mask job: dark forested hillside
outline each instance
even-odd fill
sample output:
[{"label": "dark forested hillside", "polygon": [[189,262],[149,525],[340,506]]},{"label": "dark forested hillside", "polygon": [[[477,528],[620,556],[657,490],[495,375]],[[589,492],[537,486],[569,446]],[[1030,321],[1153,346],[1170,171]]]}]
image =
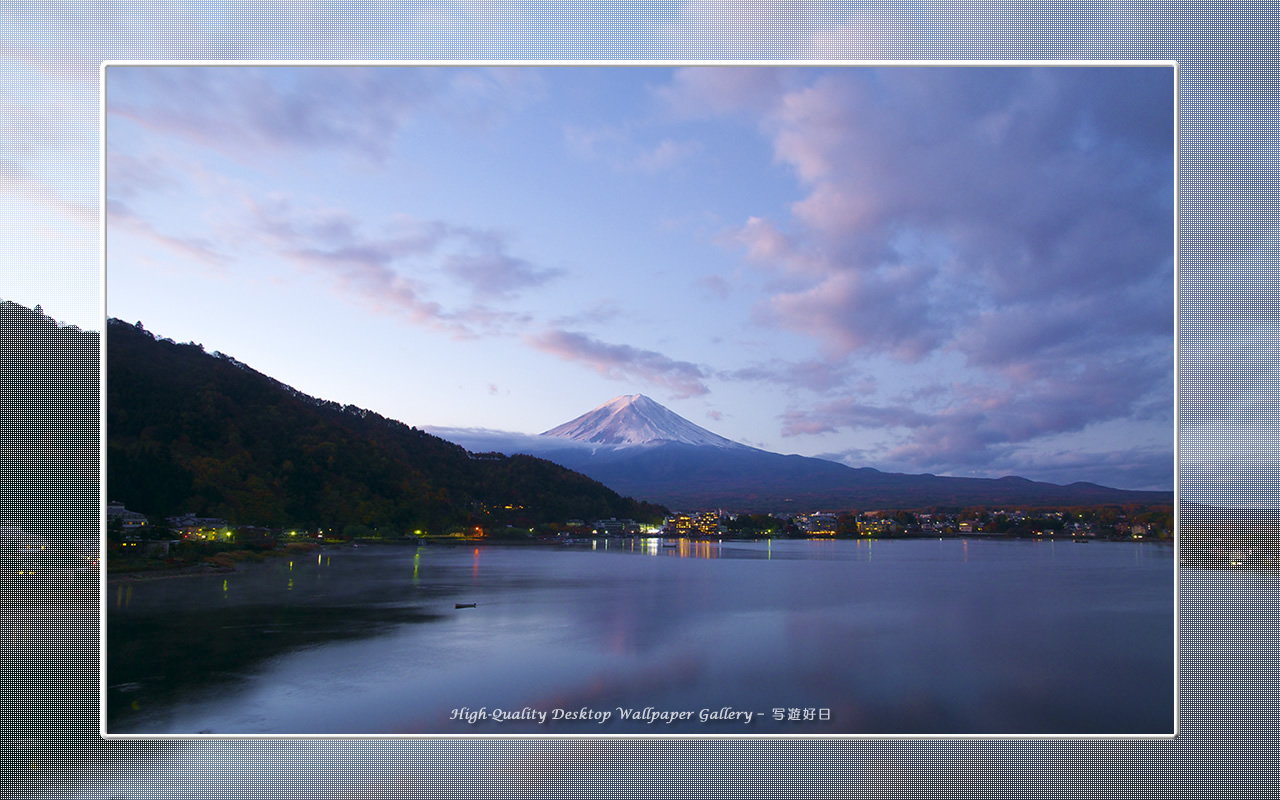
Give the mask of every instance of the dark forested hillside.
[{"label": "dark forested hillside", "polygon": [[311,398],[225,355],[206,353],[200,345],[174,343],[116,319],[107,326],[107,494],[131,509],[158,516],[187,512],[222,517],[234,522],[307,528],[357,525],[402,531],[432,531],[459,524],[535,524],[571,518],[628,517],[639,519],[659,518],[665,510],[624,498],[595,481],[538,458],[472,454],[458,446],[362,408]]},{"label": "dark forested hillside", "polygon": [[43,314],[39,306],[32,310],[4,300],[0,305],[0,520],[56,541],[94,537],[98,527],[97,507],[99,476],[98,446],[99,334],[63,325]]}]

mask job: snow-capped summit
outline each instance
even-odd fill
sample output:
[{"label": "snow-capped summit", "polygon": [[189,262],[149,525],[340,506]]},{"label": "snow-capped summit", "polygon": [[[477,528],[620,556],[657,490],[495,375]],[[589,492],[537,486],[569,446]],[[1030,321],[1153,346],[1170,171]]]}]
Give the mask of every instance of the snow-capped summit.
[{"label": "snow-capped summit", "polygon": [[636,394],[620,396],[571,421],[546,431],[542,435],[608,446],[640,445],[667,442],[735,449],[751,449],[703,429],[643,395]]}]

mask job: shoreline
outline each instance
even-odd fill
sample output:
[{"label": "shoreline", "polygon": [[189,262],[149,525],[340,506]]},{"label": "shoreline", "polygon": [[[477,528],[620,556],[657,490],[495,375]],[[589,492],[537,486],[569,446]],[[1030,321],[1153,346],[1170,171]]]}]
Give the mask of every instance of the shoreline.
[{"label": "shoreline", "polygon": [[[118,573],[102,572],[106,585],[210,575],[239,573],[239,565],[247,561],[254,563],[295,554],[285,550],[257,551],[252,557],[230,559],[233,563],[224,565],[206,562],[196,565],[161,567],[149,570],[131,570]],[[562,547],[588,544],[591,540],[532,540],[491,538],[483,539],[442,539],[398,540],[366,540],[305,548],[307,552],[348,549],[355,545],[360,547],[449,546],[475,546]],[[1071,541],[1071,537],[1010,537],[979,534],[975,536],[940,537],[945,539],[991,541]],[[694,543],[719,542],[754,542],[763,541],[771,537],[749,537],[728,536],[718,539],[682,539]],[[939,537],[921,536],[917,537],[858,537],[862,541],[890,541],[931,540]],[[1090,541],[1142,544],[1174,544],[1163,540],[1094,539]],[[815,537],[772,537],[790,540],[837,541],[836,537],[819,539]],[[638,537],[599,537],[595,540],[628,541]],[[1184,561],[1180,566],[1212,566],[1205,564],[1191,564]],[[675,541],[673,537],[639,537]],[[852,537],[839,537],[839,540],[854,541]]]},{"label": "shoreline", "polygon": [[153,570],[133,571],[113,574],[109,572],[105,574],[105,583],[108,585],[124,583],[179,578],[204,575],[227,574],[239,571],[236,567],[223,567],[207,564],[192,566],[176,567],[171,569],[159,568]]},{"label": "shoreline", "polygon": [[[272,559],[295,555],[300,552],[311,553],[324,548],[320,545],[310,546],[294,542],[295,549],[291,551],[286,548],[277,550],[259,551],[234,551],[218,554],[219,562],[204,560],[197,564],[189,564],[178,566],[159,566],[153,569],[137,570],[128,570],[112,573],[108,565],[104,565],[103,570],[100,575],[106,585],[206,575],[229,574],[239,572],[238,566],[245,561],[256,563]],[[238,557],[230,554],[232,552],[245,554]]]}]

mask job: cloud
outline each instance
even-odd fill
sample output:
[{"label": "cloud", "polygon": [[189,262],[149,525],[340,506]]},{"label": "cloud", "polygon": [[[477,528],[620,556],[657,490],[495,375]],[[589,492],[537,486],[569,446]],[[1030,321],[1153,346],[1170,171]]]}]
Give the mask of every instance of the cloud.
[{"label": "cloud", "polygon": [[108,67],[106,79],[107,111],[111,117],[130,120],[161,134],[183,137],[220,152],[241,156],[301,148],[327,147],[355,151],[377,160],[386,156],[395,133],[405,124],[415,96],[426,89],[424,72],[320,67],[302,69],[230,66],[158,67]]},{"label": "cloud", "polygon": [[744,114],[757,115],[767,113],[778,98],[794,80],[790,76],[799,75],[798,71],[769,67],[729,66],[725,67],[687,67],[674,70],[670,84],[654,87],[653,94],[667,111],[678,117],[695,118],[729,114]]},{"label": "cloud", "polygon": [[0,59],[29,67],[56,81],[73,81],[81,83],[90,83],[96,78],[100,61],[65,49],[55,50],[18,43],[20,39],[6,37],[6,41],[0,41]]},{"label": "cloud", "polygon": [[573,313],[560,316],[550,320],[550,325],[559,328],[606,324],[618,319],[636,316],[632,309],[612,298],[598,298],[591,302],[573,309]]},{"label": "cloud", "polygon": [[799,361],[789,361],[781,359],[773,359],[767,362],[717,373],[719,379],[733,381],[747,381],[770,385],[803,388],[821,394],[834,390],[854,391],[860,394],[869,394],[874,391],[875,381],[873,376],[863,374],[846,360],[814,359]]},{"label": "cloud", "polygon": [[219,266],[229,261],[228,256],[219,250],[214,243],[204,237],[185,237],[163,233],[137,214],[125,202],[109,197],[106,202],[107,224],[114,235],[108,239],[108,252],[115,236],[125,231],[134,236],[155,244],[184,259],[193,260],[208,265]]},{"label": "cloud", "polygon": [[772,320],[817,337],[830,355],[842,356],[858,350],[887,351],[905,361],[917,361],[935,350],[947,334],[940,326],[929,326],[921,323],[931,317],[933,297],[928,270],[916,265],[897,265],[872,272],[838,272],[806,290],[780,293],[758,309],[758,318],[768,321]]},{"label": "cloud", "polygon": [[461,310],[448,310],[434,297],[433,282],[443,278],[466,287],[478,299],[500,299],[514,296],[522,289],[538,286],[559,276],[559,271],[535,268],[524,260],[507,254],[505,240],[494,232],[432,220],[421,220],[403,214],[386,221],[378,232],[369,232],[361,219],[341,209],[297,208],[284,196],[262,200],[246,197],[243,227],[263,247],[305,269],[318,271],[336,280],[339,289],[372,304],[376,310],[397,310],[415,322],[445,330],[458,337],[474,337],[478,326],[499,333],[506,324],[527,324],[528,314],[501,311],[477,305]]},{"label": "cloud", "polygon": [[568,361],[580,362],[607,378],[647,384],[664,388],[676,398],[680,399],[707,394],[709,390],[704,382],[708,373],[701,367],[689,362],[677,361],[654,351],[639,349],[632,346],[606,343],[581,333],[558,330],[548,330],[541,334],[526,336],[524,341],[536,349]]},{"label": "cloud", "polygon": [[21,164],[10,160],[0,159],[0,192],[17,198],[24,204],[35,204],[58,213],[88,228],[94,229],[98,227],[98,214],[95,206],[69,199],[49,182],[38,177]]},{"label": "cloud", "polygon": [[443,270],[468,287],[478,296],[489,298],[509,298],[518,294],[521,290],[540,286],[562,276],[564,270],[536,267],[526,260],[508,254],[505,240],[493,233],[454,227],[450,233],[466,247],[466,251],[452,253],[444,257],[442,264]]},{"label": "cloud", "polygon": [[569,125],[564,128],[564,138],[569,149],[580,157],[590,161],[602,161],[615,171],[656,173],[675,167],[697,156],[703,149],[702,143],[694,140],[663,137],[653,143],[641,142],[635,132],[625,127],[603,127],[587,128],[575,125]]},{"label": "cloud", "polygon": [[269,157],[273,153],[310,149],[345,151],[377,163],[387,158],[400,132],[429,112],[432,122],[479,127],[497,125],[544,93],[540,76],[533,70],[495,67],[479,69],[383,66],[315,66],[309,67],[183,66],[121,66],[108,67],[106,82],[107,112],[112,118],[132,121],[162,135],[187,139],[237,159]]},{"label": "cloud", "polygon": [[[1113,294],[1151,285],[1153,275],[1172,275],[1172,75],[1168,69],[988,69],[886,68],[836,70],[782,93],[758,122],[770,139],[778,162],[791,168],[805,195],[792,204],[789,218],[751,217],[730,236],[752,263],[779,278],[773,294],[761,303],[762,318],[815,337],[833,354],[889,353],[916,359],[959,342],[977,318],[995,308],[1041,309],[1069,300],[1081,314],[1099,316],[1112,311]],[[1171,307],[1171,283],[1168,295],[1132,296],[1125,313],[1143,315]]]},{"label": "cloud", "polygon": [[109,198],[127,200],[150,193],[176,190],[180,187],[175,171],[179,166],[153,154],[133,155],[109,148],[106,154],[106,168],[107,190]]},{"label": "cloud", "polygon": [[1172,414],[1166,400],[1172,395],[1172,379],[1165,364],[1137,357],[1115,361],[1089,361],[1061,364],[1059,371],[1027,382],[971,383],[947,387],[946,391],[926,392],[892,404],[878,404],[847,397],[819,403],[808,409],[792,408],[782,416],[783,436],[812,435],[847,430],[870,430],[882,439],[877,450],[879,460],[910,471],[943,472],[1006,465],[1013,454],[1064,434],[1073,434],[1110,420],[1148,420],[1173,427]]},{"label": "cloud", "polygon": [[[1026,447],[1010,447],[996,461],[974,464],[958,463],[946,468],[937,469],[931,474],[942,474],[960,477],[1000,477],[1011,475],[1063,485],[1076,482],[1086,475],[1089,482],[1109,487],[1133,490],[1168,491],[1173,489],[1173,449],[1164,445],[1111,450],[1045,449]],[[850,449],[816,456],[857,468],[872,465],[884,471],[916,473],[920,470],[915,464],[890,461],[886,448],[872,447]]]},{"label": "cloud", "polygon": [[1088,481],[1111,487],[1138,490],[1170,491],[1173,487],[1174,459],[1172,445],[1158,445],[1149,447],[1136,447],[1114,450],[1082,451],[1070,449],[1062,450],[1033,450],[1025,447],[1012,453],[1004,466],[1011,472],[1031,479],[1063,484],[1079,481],[1081,476],[1089,476]]},{"label": "cloud", "polygon": [[472,452],[501,452],[508,455],[519,454],[542,455],[558,450],[580,449],[587,450],[595,448],[596,444],[557,437],[477,427],[458,427],[423,425],[419,429],[463,447]]},{"label": "cloud", "polygon": [[848,399],[843,399],[823,404],[809,413],[791,409],[783,414],[783,436],[833,432],[842,428],[874,428],[878,429],[898,427],[917,428],[931,424],[934,418],[916,411],[909,406],[879,407]]},{"label": "cloud", "polygon": [[693,285],[701,290],[705,294],[720,300],[725,300],[729,298],[732,291],[732,284],[724,277],[720,275],[706,275],[694,280]]},{"label": "cloud", "polygon": [[810,50],[809,38],[830,26],[831,13],[822,6],[794,6],[783,4],[744,4],[730,0],[688,0],[680,3],[677,15],[661,20],[655,27],[663,52],[683,54],[691,58],[710,59],[774,58],[781,59],[806,57]]},{"label": "cloud", "polygon": [[[850,386],[855,371],[834,370],[789,383],[828,395],[793,407],[780,422],[787,437],[859,430],[879,438],[866,452],[913,470],[982,468],[1056,437],[1118,419],[1172,419],[1173,333],[1173,85],[1171,69],[852,68],[809,73],[783,72],[773,79],[718,70],[677,72],[665,95],[682,109],[745,119],[772,145],[775,161],[790,171],[800,192],[785,213],[761,211],[720,236],[763,276],[765,292],[753,310],[756,322],[808,335],[832,365],[876,363],[890,371],[897,398]],[[764,380],[788,377],[780,364],[738,370],[726,377]],[[930,370],[945,363],[950,384],[934,394],[918,392],[933,381]],[[717,104],[710,98],[716,86],[726,87],[730,99]],[[749,101],[748,85],[760,91]]]}]

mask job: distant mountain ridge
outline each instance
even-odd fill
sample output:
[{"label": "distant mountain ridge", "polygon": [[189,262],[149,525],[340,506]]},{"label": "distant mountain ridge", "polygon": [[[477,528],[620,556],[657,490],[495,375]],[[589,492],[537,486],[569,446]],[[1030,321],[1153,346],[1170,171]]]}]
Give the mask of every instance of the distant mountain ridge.
[{"label": "distant mountain ridge", "polygon": [[510,449],[543,457],[591,477],[625,495],[684,509],[723,507],[746,511],[763,511],[990,506],[1048,507],[1121,503],[1172,504],[1172,492],[1130,491],[1080,481],[1066,486],[1009,476],[996,479],[947,477],[925,474],[890,473],[867,467],[856,468],[824,459],[773,453],[730,441],[698,426],[643,395],[623,395],[538,436],[526,436],[512,442]]}]

